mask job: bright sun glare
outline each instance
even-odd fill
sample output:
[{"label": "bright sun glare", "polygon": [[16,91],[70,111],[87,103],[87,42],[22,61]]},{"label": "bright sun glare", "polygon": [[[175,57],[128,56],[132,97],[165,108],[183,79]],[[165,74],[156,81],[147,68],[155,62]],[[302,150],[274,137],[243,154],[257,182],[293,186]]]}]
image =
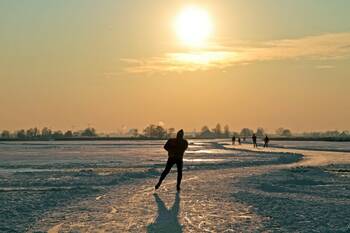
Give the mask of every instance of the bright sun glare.
[{"label": "bright sun glare", "polygon": [[181,41],[186,45],[192,47],[200,47],[204,45],[206,41],[209,37],[212,32],[213,28],[211,20],[209,15],[207,11],[198,7],[194,6],[189,6],[181,11],[177,17],[175,23],[175,29],[178,36]]}]

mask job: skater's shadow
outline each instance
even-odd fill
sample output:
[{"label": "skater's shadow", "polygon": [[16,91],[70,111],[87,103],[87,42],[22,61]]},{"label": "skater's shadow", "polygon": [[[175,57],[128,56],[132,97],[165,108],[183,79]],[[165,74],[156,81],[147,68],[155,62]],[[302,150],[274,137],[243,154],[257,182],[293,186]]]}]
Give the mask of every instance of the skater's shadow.
[{"label": "skater's shadow", "polygon": [[182,231],[182,227],[179,222],[178,217],[178,216],[180,209],[180,197],[179,193],[176,193],[175,200],[172,207],[169,209],[167,208],[162,200],[158,195],[159,194],[154,194],[155,201],[157,205],[158,209],[158,214],[156,219],[155,222],[147,226],[147,232],[152,233],[164,232],[181,233]]}]

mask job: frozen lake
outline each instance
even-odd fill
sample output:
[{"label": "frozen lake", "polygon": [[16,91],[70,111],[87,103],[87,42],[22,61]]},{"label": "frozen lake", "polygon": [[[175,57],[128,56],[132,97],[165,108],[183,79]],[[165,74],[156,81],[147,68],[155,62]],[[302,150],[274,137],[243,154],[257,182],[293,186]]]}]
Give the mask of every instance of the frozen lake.
[{"label": "frozen lake", "polygon": [[271,141],[270,145],[273,146],[285,148],[304,149],[314,150],[333,151],[337,151],[350,152],[350,142],[338,142],[318,141]]},{"label": "frozen lake", "polygon": [[[57,221],[62,221],[67,217],[72,217],[84,209],[83,201],[90,200],[95,205],[95,199],[121,187],[131,187],[142,180],[146,182],[146,186],[152,190],[154,184],[163,168],[167,155],[163,149],[164,141],[130,141],[56,142],[0,142],[0,207],[0,219],[0,232],[21,232],[32,229],[44,229]],[[257,167],[271,166],[296,162],[301,158],[295,155],[286,155],[275,153],[268,153],[242,152],[225,148],[215,140],[191,140],[185,156],[185,178],[194,173],[193,177],[206,176],[204,172],[211,171],[217,174],[224,170],[247,168],[244,177],[257,171]],[[271,142],[273,146],[307,149],[344,151],[350,151],[350,143],[324,142]],[[66,214],[66,206],[70,206],[70,212]],[[224,186],[225,192],[231,190],[228,186]],[[250,198],[246,202],[254,204]],[[218,194],[222,195],[219,188]]]},{"label": "frozen lake", "polygon": [[[123,183],[131,183],[136,180],[158,176],[159,172],[168,158],[163,148],[165,141],[110,141],[76,142],[12,142],[0,143],[0,204],[1,208],[0,213],[0,231],[16,229],[20,232],[26,229],[44,213],[71,201],[79,200],[102,193]],[[233,159],[224,157],[225,152],[208,147],[206,143],[199,141],[190,144],[185,160],[187,167],[195,166],[199,169],[219,163],[223,163]],[[213,158],[212,153],[217,154]]]}]

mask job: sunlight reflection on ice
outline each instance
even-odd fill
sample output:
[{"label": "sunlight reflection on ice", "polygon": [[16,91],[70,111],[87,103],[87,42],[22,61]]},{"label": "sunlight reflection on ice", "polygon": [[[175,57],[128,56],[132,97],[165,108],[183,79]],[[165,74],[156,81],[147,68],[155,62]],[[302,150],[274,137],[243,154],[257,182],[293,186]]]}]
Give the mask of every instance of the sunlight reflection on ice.
[{"label": "sunlight reflection on ice", "polygon": [[219,149],[202,149],[204,150],[189,151],[185,153],[190,154],[204,154],[202,153],[207,154],[224,154],[228,153],[227,151]]},{"label": "sunlight reflection on ice", "polygon": [[192,162],[212,162],[225,161],[225,159],[188,159],[184,158],[183,160],[185,161]]}]

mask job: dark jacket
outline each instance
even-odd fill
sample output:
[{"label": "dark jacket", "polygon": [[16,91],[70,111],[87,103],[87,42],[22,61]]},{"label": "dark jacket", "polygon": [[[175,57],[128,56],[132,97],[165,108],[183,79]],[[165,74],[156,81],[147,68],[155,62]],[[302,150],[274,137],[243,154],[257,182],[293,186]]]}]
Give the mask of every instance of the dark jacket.
[{"label": "dark jacket", "polygon": [[185,151],[188,147],[188,143],[187,140],[183,139],[172,138],[174,139],[169,139],[164,146],[164,149],[169,152],[168,153],[169,158],[180,159],[182,160],[183,159],[183,155]]}]

